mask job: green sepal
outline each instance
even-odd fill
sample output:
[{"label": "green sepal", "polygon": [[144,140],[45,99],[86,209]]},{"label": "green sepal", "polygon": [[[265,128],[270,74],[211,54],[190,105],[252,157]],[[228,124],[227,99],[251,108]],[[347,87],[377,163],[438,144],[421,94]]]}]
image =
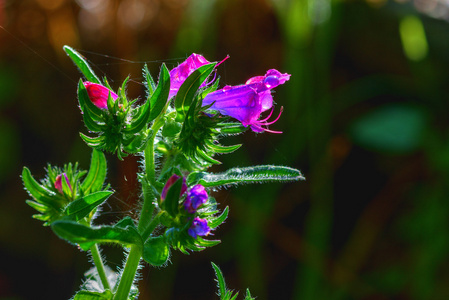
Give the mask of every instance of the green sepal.
[{"label": "green sepal", "polygon": [[228,205],[218,217],[211,219],[213,220],[208,220],[208,225],[212,230],[220,225],[227,219],[229,211],[229,208]]},{"label": "green sepal", "polygon": [[228,123],[221,123],[217,124],[216,132],[227,135],[236,135],[244,132],[249,128],[244,126],[241,123],[237,122],[232,122]]},{"label": "green sepal", "polygon": [[100,80],[99,79],[95,74],[88,63],[87,62],[82,55],[72,48],[68,46],[64,45],[63,48],[64,50],[71,59],[80,70],[83,75],[85,76],[87,80],[94,83],[101,84]]},{"label": "green sepal", "polygon": [[206,141],[206,143],[210,149],[216,153],[221,153],[225,154],[234,152],[242,146],[242,144],[239,144],[231,146],[225,146],[217,144],[215,144],[209,141]]},{"label": "green sepal", "polygon": [[163,207],[172,217],[176,217],[178,213],[179,209],[179,203],[180,195],[183,183],[183,179],[184,178],[180,177],[168,188],[167,192],[166,197],[163,202]]},{"label": "green sepal", "polygon": [[203,83],[209,76],[215,67],[216,63],[211,63],[206,65],[202,66],[191,73],[181,86],[178,91],[175,98],[175,106],[177,113],[176,120],[181,122],[184,120],[186,112],[188,111],[197,93],[199,88]]},{"label": "green sepal", "polygon": [[55,200],[56,193],[48,189],[36,181],[27,167],[24,167],[22,173],[22,179],[25,187],[29,194],[33,197],[36,202],[52,207],[60,207],[59,202]]},{"label": "green sepal", "polygon": [[151,109],[150,115],[148,121],[150,122],[157,118],[163,110],[167,103],[168,98],[170,90],[170,75],[168,70],[165,64],[163,63],[160,71],[158,84],[156,88],[150,97]]},{"label": "green sepal", "polygon": [[26,200],[26,203],[30,206],[36,210],[41,213],[44,213],[49,210],[49,207],[47,205],[34,201],[30,200]]},{"label": "green sepal", "polygon": [[137,116],[132,120],[130,124],[127,125],[123,131],[124,133],[129,134],[135,134],[139,132],[147,125],[149,117],[151,112],[150,105],[150,101],[148,98],[147,101],[140,107],[139,107]]},{"label": "green sepal", "polygon": [[[103,120],[103,110],[99,108],[94,104],[93,104],[88,95],[87,90],[84,85],[84,84],[80,78],[80,80],[78,84],[78,99],[80,106],[81,110],[83,111],[83,115],[87,113],[91,121],[95,123],[104,121]],[[103,124],[98,124],[96,125],[102,127],[107,126]],[[93,130],[96,131],[100,131],[98,130]],[[88,125],[87,123],[86,126]]]},{"label": "green sepal", "polygon": [[202,150],[198,150],[197,152],[198,156],[204,160],[205,161],[211,164],[221,164],[221,162],[212,158],[212,157],[207,154]]},{"label": "green sepal", "polygon": [[[210,247],[220,244],[222,242],[219,240],[210,240],[202,239],[204,238],[198,236],[196,239],[196,244],[203,248]],[[200,250],[202,250],[201,248]]]},{"label": "green sepal", "polygon": [[80,198],[72,202],[66,207],[65,212],[69,218],[78,221],[86,216],[98,206],[108,199],[108,197],[114,192],[110,191],[99,191]]},{"label": "green sepal", "polygon": [[106,177],[107,165],[105,155],[100,150],[93,149],[92,153],[90,166],[89,171],[86,177],[82,183],[81,188],[85,193],[89,193],[98,191],[102,189]]},{"label": "green sepal", "polygon": [[195,184],[200,184],[206,187],[211,187],[227,185],[240,184],[267,182],[283,182],[305,180],[305,178],[299,170],[292,168],[283,166],[263,165],[258,166],[241,168],[233,168],[221,173],[193,172],[187,177],[187,183],[189,186]]},{"label": "green sepal", "polygon": [[155,266],[160,266],[165,265],[168,260],[170,256],[170,249],[169,245],[165,241],[165,239],[162,235],[157,237],[152,237],[147,240],[144,245],[143,254],[143,259],[148,263]]},{"label": "green sepal", "polygon": [[93,138],[85,135],[86,134],[80,133],[80,136],[86,143],[88,145],[91,147],[98,147],[102,145],[104,141],[104,136],[100,136],[96,137]]},{"label": "green sepal", "polygon": [[118,226],[103,226],[94,228],[68,220],[60,220],[52,223],[51,226],[52,230],[61,238],[80,246],[80,248],[86,251],[90,249],[90,247],[97,243],[110,243],[121,244],[122,246],[129,247],[132,245],[143,246],[143,242],[141,237],[135,227],[129,226],[122,228]]},{"label": "green sepal", "polygon": [[77,292],[73,299],[74,300],[112,300],[114,295],[113,294],[110,290],[107,290],[103,292],[98,292],[82,290],[82,291]]},{"label": "green sepal", "polygon": [[145,85],[147,89],[147,96],[150,98],[153,93],[156,87],[156,85],[152,76],[151,75],[147,65],[145,63],[143,70],[143,74],[146,80]]}]

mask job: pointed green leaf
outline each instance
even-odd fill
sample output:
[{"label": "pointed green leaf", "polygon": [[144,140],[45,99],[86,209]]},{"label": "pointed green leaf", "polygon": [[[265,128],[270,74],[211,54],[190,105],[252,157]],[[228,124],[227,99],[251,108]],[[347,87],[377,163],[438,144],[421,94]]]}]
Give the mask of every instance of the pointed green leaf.
[{"label": "pointed green leaf", "polygon": [[154,237],[147,240],[144,245],[143,254],[143,259],[150,264],[156,266],[161,266],[165,264],[168,260],[170,255],[170,251],[169,246],[165,241],[164,236],[157,236],[159,237]]},{"label": "pointed green leaf", "polygon": [[106,161],[104,154],[100,150],[93,149],[91,159],[90,169],[88,174],[81,185],[81,189],[86,193],[95,192],[101,190],[105,181],[107,168]]},{"label": "pointed green leaf", "polygon": [[24,185],[26,189],[36,202],[52,207],[59,207],[59,203],[53,198],[56,194],[42,185],[37,182],[31,174],[30,170],[26,167],[24,167],[22,173],[22,178]]},{"label": "pointed green leaf", "polygon": [[72,202],[67,206],[65,211],[67,215],[77,221],[83,218],[89,214],[93,210],[107,200],[109,196],[114,192],[111,191],[100,191],[88,195],[78,199]]},{"label": "pointed green leaf", "polygon": [[77,293],[73,299],[76,300],[111,300],[113,299],[113,295],[111,291],[109,290],[107,290],[103,292],[99,292],[87,291],[83,290],[78,292]]},{"label": "pointed green leaf", "polygon": [[120,244],[126,247],[133,245],[136,245],[142,247],[143,243],[140,235],[134,227],[129,226],[125,228],[121,228],[116,226],[104,226],[93,228],[71,221],[62,220],[53,222],[51,225],[52,230],[61,238],[73,243],[78,244],[83,250],[87,251],[92,246],[97,243],[113,243]]},{"label": "pointed green leaf", "polygon": [[97,77],[93,71],[90,66],[82,55],[72,48],[68,46],[64,46],[63,48],[64,50],[71,59],[80,70],[82,74],[86,77],[87,80],[94,83],[101,84],[101,83],[98,77]]},{"label": "pointed green leaf", "polygon": [[197,184],[201,184],[206,187],[210,187],[226,185],[255,183],[268,182],[282,182],[304,180],[305,179],[299,170],[292,168],[283,166],[263,165],[258,166],[241,168],[233,168],[221,173],[193,172],[188,176],[187,181],[188,185]]},{"label": "pointed green leaf", "polygon": [[209,76],[214,69],[216,63],[212,63],[200,67],[191,74],[188,77],[181,86],[175,98],[175,106],[177,113],[176,121],[181,121],[184,119],[185,115],[189,108],[199,88],[203,83]]},{"label": "pointed green leaf", "polygon": [[200,158],[201,158],[206,162],[212,164],[221,164],[221,162],[219,161],[214,159],[203,151],[202,150],[198,150],[196,153],[198,154]]},{"label": "pointed green leaf", "polygon": [[165,64],[163,64],[160,71],[158,84],[154,92],[151,96],[150,99],[151,112],[149,117],[148,122],[150,122],[157,118],[163,110],[167,103],[168,97],[170,90],[170,75],[168,70]]},{"label": "pointed green leaf", "polygon": [[226,289],[227,291],[225,280],[223,275],[220,269],[217,265],[212,262],[211,263],[216,275],[216,279],[218,286],[219,290],[218,294],[220,297],[220,299],[224,299],[223,298],[226,294]]}]

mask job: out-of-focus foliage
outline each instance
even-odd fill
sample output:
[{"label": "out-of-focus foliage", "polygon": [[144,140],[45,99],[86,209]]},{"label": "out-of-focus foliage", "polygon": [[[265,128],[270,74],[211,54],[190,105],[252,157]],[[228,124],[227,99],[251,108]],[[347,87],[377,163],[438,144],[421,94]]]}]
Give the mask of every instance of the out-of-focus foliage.
[{"label": "out-of-focus foliage", "polygon": [[[60,299],[69,299],[89,262],[29,217],[33,212],[22,200],[26,196],[19,177],[22,165],[28,166],[34,176],[48,162],[55,165],[79,159],[81,169],[88,169],[90,151],[77,136],[83,127],[76,99],[77,71],[62,49],[65,44],[72,45],[92,64],[97,75],[109,74],[108,82],[115,89],[129,74],[128,94],[132,97],[142,94],[144,87],[137,84],[145,61],[152,74],[158,74],[159,60],[177,56],[170,69],[194,51],[218,62],[228,54],[233,58],[219,66],[222,84],[234,85],[273,67],[292,74],[289,84],[276,93],[276,100],[287,108],[274,129],[284,131],[282,135],[245,135],[227,138],[226,144],[239,144],[246,138],[244,149],[220,158],[224,167],[217,166],[217,173],[235,165],[266,164],[290,165],[305,171],[306,182],[284,185],[245,186],[237,190],[220,190],[220,197],[233,211],[227,224],[221,227],[222,244],[208,251],[186,257],[172,255],[173,265],[161,270],[142,271],[141,299],[209,299],[216,289],[209,260],[220,265],[229,286],[241,290],[247,287],[261,299],[449,299],[448,271],[449,235],[449,126],[447,97],[449,84],[449,6],[443,0],[357,0],[353,1],[307,0],[239,0],[235,1],[169,0],[76,0],[0,0],[0,155],[0,298],[35,299],[36,292],[44,299],[52,299],[46,292]],[[110,208],[100,213],[100,218],[112,224],[123,217],[116,211],[127,210],[131,216],[140,190],[136,190],[136,160],[125,158],[123,162],[111,166],[107,177],[118,193],[108,201]]]}]

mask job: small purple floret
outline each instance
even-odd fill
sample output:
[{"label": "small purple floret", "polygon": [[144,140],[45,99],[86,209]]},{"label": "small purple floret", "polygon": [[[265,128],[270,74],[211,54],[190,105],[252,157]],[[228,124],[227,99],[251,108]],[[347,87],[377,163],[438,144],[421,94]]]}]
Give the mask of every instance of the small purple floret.
[{"label": "small purple floret", "polygon": [[211,229],[208,225],[207,222],[207,220],[196,217],[193,221],[191,226],[188,230],[188,234],[194,238],[196,239],[198,235],[199,236],[206,236],[210,233]]},{"label": "small purple floret", "polygon": [[207,95],[203,100],[203,106],[212,105],[209,109],[217,111],[224,115],[232,117],[238,120],[245,126],[250,126],[254,132],[261,132],[265,131],[279,133],[268,129],[267,126],[276,122],[282,112],[282,108],[277,118],[273,121],[267,121],[271,116],[272,111],[267,118],[260,119],[261,113],[273,108],[273,99],[271,93],[272,89],[284,83],[290,79],[290,74],[280,72],[274,69],[269,69],[264,76],[258,76],[250,78],[244,85],[234,86],[226,86],[222,89],[218,90]]},{"label": "small purple floret", "polygon": [[62,194],[63,192],[63,187],[62,178],[64,177],[68,186],[69,186],[70,190],[72,190],[72,188],[68,178],[66,174],[67,173],[63,173],[59,175],[58,174],[55,180],[55,184],[54,185],[57,190]]},{"label": "small purple floret", "polygon": [[[181,177],[176,174],[173,174],[167,181],[162,191],[161,196],[162,201],[165,199],[169,188]],[[187,190],[187,187],[185,178],[183,176],[183,182],[180,194],[180,198]]]},{"label": "small purple floret", "polygon": [[203,185],[197,184],[188,191],[187,197],[184,203],[184,206],[186,210],[190,213],[195,213],[200,206],[206,203],[208,199],[208,195],[206,190]]},{"label": "small purple floret", "polygon": [[170,72],[170,87],[169,98],[175,96],[183,82],[187,79],[187,77],[191,74],[197,69],[202,66],[211,63],[201,55],[193,53],[183,62],[177,67],[173,68]]},{"label": "small purple floret", "polygon": [[102,85],[86,81],[86,82],[83,83],[86,88],[89,98],[92,102],[96,106],[101,109],[107,109],[107,102],[109,94],[111,94],[112,99],[115,101],[118,97],[118,95],[104,86]]}]

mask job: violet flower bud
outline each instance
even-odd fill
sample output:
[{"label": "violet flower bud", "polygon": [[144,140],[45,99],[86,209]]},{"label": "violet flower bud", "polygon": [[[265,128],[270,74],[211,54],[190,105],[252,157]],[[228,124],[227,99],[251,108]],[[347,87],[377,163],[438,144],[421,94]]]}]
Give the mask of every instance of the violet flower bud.
[{"label": "violet flower bud", "polygon": [[[163,188],[161,195],[161,200],[163,201],[166,197],[168,190],[168,189],[181,177],[176,174],[173,174],[167,181]],[[183,183],[181,188],[180,197],[187,191],[187,187],[185,178],[183,176]]]},{"label": "violet flower bud", "polygon": [[63,192],[63,187],[62,178],[64,177],[68,186],[69,186],[70,190],[72,190],[72,188],[68,178],[66,174],[67,173],[63,173],[59,175],[58,174],[55,180],[55,184],[54,185],[57,190],[62,194]]},{"label": "violet flower bud", "polygon": [[109,94],[111,94],[112,99],[115,101],[118,97],[118,95],[113,92],[106,87],[102,85],[86,81],[86,82],[83,83],[86,88],[89,98],[92,102],[96,106],[101,109],[107,109],[107,102]]},{"label": "violet flower bud", "polygon": [[170,72],[170,87],[169,98],[173,97],[178,91],[183,82],[187,79],[187,77],[191,74],[197,69],[202,66],[211,63],[201,55],[193,53],[183,62],[177,67],[173,68]]},{"label": "violet flower bud", "polygon": [[190,213],[195,213],[200,206],[206,203],[208,199],[208,195],[206,190],[203,185],[197,184],[188,191],[187,197],[184,203],[184,208]]},{"label": "violet flower bud", "polygon": [[266,127],[276,122],[279,118],[282,112],[282,108],[277,118],[272,121],[267,121],[271,117],[272,111],[265,119],[260,119],[261,113],[270,109],[273,107],[273,99],[271,94],[271,90],[279,85],[284,83],[290,78],[290,74],[285,73],[283,74],[274,69],[269,69],[264,76],[258,76],[250,78],[244,85],[234,86],[226,86],[222,89],[218,90],[207,95],[202,102],[203,106],[212,105],[209,109],[218,111],[222,114],[235,118],[245,126],[250,126],[254,132],[261,132],[266,131],[276,133],[280,132],[270,130]]},{"label": "violet flower bud", "polygon": [[194,238],[196,239],[198,235],[199,236],[206,236],[210,233],[211,229],[208,225],[206,219],[202,219],[197,217],[193,220],[191,227],[188,230],[188,234]]}]

